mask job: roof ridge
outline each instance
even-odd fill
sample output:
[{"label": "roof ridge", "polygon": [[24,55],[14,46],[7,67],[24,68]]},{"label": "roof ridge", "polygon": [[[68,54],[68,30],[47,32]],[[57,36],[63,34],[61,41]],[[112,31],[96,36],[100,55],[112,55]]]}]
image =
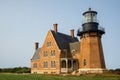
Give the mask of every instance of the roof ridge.
[{"label": "roof ridge", "polygon": [[[66,34],[64,33],[58,32],[56,33],[60,34],[71,37],[72,39],[71,35]],[[52,30],[50,31],[54,32],[54,30]],[[74,37],[72,38],[76,38],[78,37]]]}]

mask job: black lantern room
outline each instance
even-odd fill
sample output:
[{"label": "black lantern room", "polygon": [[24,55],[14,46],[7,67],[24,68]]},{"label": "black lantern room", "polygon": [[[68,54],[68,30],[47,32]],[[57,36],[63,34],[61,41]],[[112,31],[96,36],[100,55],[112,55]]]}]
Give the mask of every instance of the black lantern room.
[{"label": "black lantern room", "polygon": [[84,12],[83,15],[83,19],[82,28],[78,29],[78,31],[77,35],[80,36],[84,33],[89,32],[99,32],[100,34],[104,34],[105,33],[104,28],[100,27],[97,19],[97,12],[92,10],[91,9],[90,7],[88,10],[89,11]]}]

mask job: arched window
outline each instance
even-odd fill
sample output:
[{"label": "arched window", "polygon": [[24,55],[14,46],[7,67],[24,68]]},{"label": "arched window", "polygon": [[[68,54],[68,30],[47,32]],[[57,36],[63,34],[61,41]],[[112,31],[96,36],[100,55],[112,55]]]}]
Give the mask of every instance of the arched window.
[{"label": "arched window", "polygon": [[61,62],[61,66],[62,68],[66,68],[66,61],[64,60]]}]

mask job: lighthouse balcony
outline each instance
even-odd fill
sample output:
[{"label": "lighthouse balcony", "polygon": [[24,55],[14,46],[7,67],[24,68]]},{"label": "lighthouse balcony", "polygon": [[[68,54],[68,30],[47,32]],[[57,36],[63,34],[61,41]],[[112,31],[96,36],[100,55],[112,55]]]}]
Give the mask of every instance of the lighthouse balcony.
[{"label": "lighthouse balcony", "polygon": [[98,30],[99,30],[104,32],[105,34],[105,28],[100,26],[99,25]]},{"label": "lighthouse balcony", "polygon": [[101,34],[104,34],[105,32],[105,28],[100,26],[98,27],[97,28],[97,29],[90,28],[84,29],[83,27],[79,28],[77,32],[77,36],[81,36],[83,33],[90,32],[97,32]]}]

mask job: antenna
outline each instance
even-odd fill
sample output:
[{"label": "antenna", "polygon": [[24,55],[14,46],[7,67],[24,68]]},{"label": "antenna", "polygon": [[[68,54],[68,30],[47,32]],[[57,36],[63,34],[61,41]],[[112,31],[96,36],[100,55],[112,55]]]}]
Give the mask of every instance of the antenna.
[{"label": "antenna", "polygon": [[92,9],[92,6],[93,0],[89,0],[89,4],[87,5],[89,5],[89,9]]}]

